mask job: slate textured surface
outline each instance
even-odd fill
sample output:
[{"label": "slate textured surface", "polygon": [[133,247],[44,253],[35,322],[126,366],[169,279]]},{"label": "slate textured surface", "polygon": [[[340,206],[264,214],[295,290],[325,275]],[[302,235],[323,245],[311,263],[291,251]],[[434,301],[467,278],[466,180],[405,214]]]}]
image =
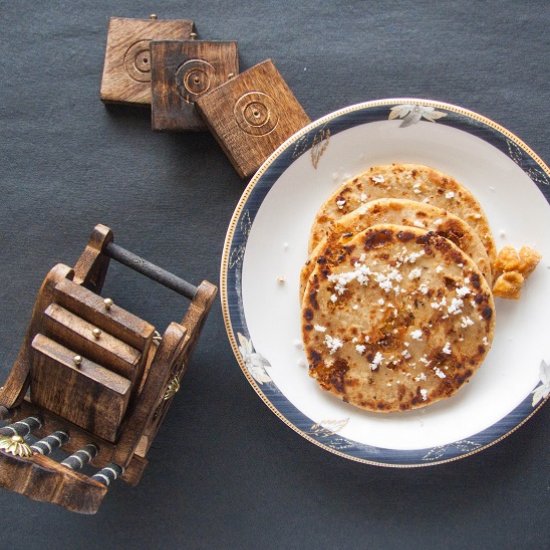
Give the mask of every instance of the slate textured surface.
[{"label": "slate textured surface", "polygon": [[[547,2],[335,2],[175,1],[150,4],[122,1],[37,3],[26,1],[0,2],[0,301],[0,378],[4,378],[17,352],[40,282],[54,262],[74,263],[93,225],[101,221],[114,229],[119,243],[196,283],[204,277],[216,282],[226,226],[244,186],[210,134],[153,134],[146,109],[105,108],[98,99],[108,16],[147,17],[152,10],[162,17],[194,18],[202,38],[238,39],[242,70],[271,56],[312,119],[346,105],[369,99],[404,95],[433,98],[463,105],[496,120],[521,137],[549,162],[550,90],[547,67],[550,50],[550,9]],[[239,370],[226,340],[219,304],[215,305],[185,382],[150,453],[150,466],[139,488],[116,484],[96,517],[82,517],[0,491],[1,547],[6,548],[339,548],[543,548],[550,539],[548,512],[550,489],[548,407],[506,440],[477,456],[431,469],[413,470],[377,469],[346,461],[314,447],[283,425],[258,399]],[[182,313],[184,301],[115,265],[106,286],[120,303],[162,327]]]}]

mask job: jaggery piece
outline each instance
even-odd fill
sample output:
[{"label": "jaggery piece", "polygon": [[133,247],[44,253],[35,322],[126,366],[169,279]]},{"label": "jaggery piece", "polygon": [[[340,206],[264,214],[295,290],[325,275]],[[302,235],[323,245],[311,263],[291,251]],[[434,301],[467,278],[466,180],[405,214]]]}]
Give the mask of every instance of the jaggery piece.
[{"label": "jaggery piece", "polygon": [[520,258],[518,253],[516,249],[511,245],[507,245],[501,249],[497,256],[495,263],[494,269],[495,273],[499,273],[515,271],[519,269],[520,265]]},{"label": "jaggery piece", "polygon": [[539,252],[527,246],[522,246],[519,252],[519,261],[520,259],[519,269],[520,273],[526,278],[532,273],[540,261],[542,256]]},{"label": "jaggery piece", "polygon": [[531,274],[538,264],[542,256],[539,252],[527,246],[522,246],[519,252],[510,244],[500,250],[494,265],[494,273],[499,274],[493,286],[493,292],[494,296],[507,299],[519,299],[521,293],[521,289],[527,277]]},{"label": "jaggery piece", "polygon": [[503,272],[497,279],[493,287],[493,296],[508,299],[516,299],[514,300],[520,299],[521,289],[525,280],[524,276],[518,271]]}]

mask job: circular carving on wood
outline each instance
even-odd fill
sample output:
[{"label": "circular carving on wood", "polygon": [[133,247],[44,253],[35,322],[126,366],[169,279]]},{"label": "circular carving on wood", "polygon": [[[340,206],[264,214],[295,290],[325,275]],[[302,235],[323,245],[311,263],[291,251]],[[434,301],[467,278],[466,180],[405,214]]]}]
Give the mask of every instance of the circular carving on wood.
[{"label": "circular carving on wood", "polygon": [[245,94],[239,98],[234,107],[234,114],[238,124],[242,130],[251,135],[258,136],[266,135],[274,130],[278,124],[279,118],[278,112],[275,101],[268,95],[262,92],[253,91]]},{"label": "circular carving on wood", "polygon": [[124,65],[127,72],[131,78],[139,82],[151,82],[151,65],[150,42],[149,40],[140,40],[128,48],[124,57]]},{"label": "circular carving on wood", "polygon": [[197,59],[193,59],[185,62],[176,70],[176,82],[179,93],[184,100],[189,102],[193,102],[201,95],[210,89],[214,77],[215,71],[214,67],[209,63],[203,60]]}]

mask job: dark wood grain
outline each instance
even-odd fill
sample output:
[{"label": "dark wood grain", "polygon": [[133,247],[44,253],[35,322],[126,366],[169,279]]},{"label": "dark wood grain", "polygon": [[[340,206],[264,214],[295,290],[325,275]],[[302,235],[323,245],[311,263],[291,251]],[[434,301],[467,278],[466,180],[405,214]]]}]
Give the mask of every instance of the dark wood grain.
[{"label": "dark wood grain", "polygon": [[242,178],[255,172],[271,153],[289,137],[311,121],[271,60],[267,60],[246,71],[217,88],[201,96],[196,100],[196,104],[206,123],[229,158],[232,164]]},{"label": "dark wood grain", "polygon": [[110,258],[103,254],[103,250],[114,238],[111,229],[101,224],[97,224],[94,228],[85,248],[75,264],[74,269],[74,276],[72,279],[76,284],[81,285],[97,293],[101,292],[109,265]]},{"label": "dark wood grain", "polygon": [[150,346],[155,331],[154,326],[120,307],[115,302],[108,310],[105,305],[104,298],[69,280],[63,280],[55,286],[54,301],[70,311],[77,312],[83,318],[113,336],[145,354]]},{"label": "dark wood grain", "polygon": [[84,357],[81,364],[76,367],[73,361],[75,352],[38,333],[32,341],[33,352],[31,372],[31,398],[32,402],[65,418],[97,436],[112,442],[116,441],[118,430],[129,402],[131,387],[130,381]]},{"label": "dark wood grain", "polygon": [[197,98],[227,81],[239,73],[238,47],[236,42],[187,40],[189,41],[151,41],[152,80],[151,121],[153,130],[186,131],[198,131],[208,129],[202,118],[196,111],[195,102]]},{"label": "dark wood grain", "polygon": [[142,439],[147,436],[147,431],[153,421],[159,404],[163,402],[166,389],[179,360],[182,348],[187,344],[189,339],[186,335],[187,331],[180,325],[176,323],[171,323],[166,330],[154,358],[148,375],[143,387],[140,398],[128,415],[115,451],[114,461],[124,467],[129,463]]},{"label": "dark wood grain", "polygon": [[36,454],[30,458],[22,458],[0,451],[0,461],[3,465],[0,469],[0,486],[9,486],[12,491],[25,495],[33,500],[48,502],[62,506],[71,511],[86,514],[95,514],[107,492],[107,487],[85,475],[71,470],[40,454]]},{"label": "dark wood grain", "polygon": [[107,102],[138,104],[150,104],[151,98],[151,65],[149,44],[152,39],[188,39],[194,31],[194,24],[191,20],[183,19],[162,20],[154,19],[136,19],[112,17],[109,23],[103,72],[100,93],[102,101]]},{"label": "dark wood grain", "polygon": [[4,384],[0,389],[0,405],[10,409],[19,406],[23,400],[28,389],[30,381],[30,362],[31,342],[35,335],[39,330],[41,325],[43,312],[46,308],[53,300],[54,289],[57,283],[67,278],[73,278],[73,270],[67,266],[58,264],[49,272],[41,286],[33,310],[31,320],[16,360]]},{"label": "dark wood grain", "polygon": [[[217,294],[217,287],[208,281],[203,281],[199,286],[195,298],[191,303],[180,325],[187,331],[187,338],[184,346],[178,354],[178,350],[174,349],[174,357],[170,360],[173,366],[172,377],[176,377],[180,383],[186,371],[193,351],[205,321]],[[143,441],[144,445],[138,449],[137,453],[144,457],[154,439],[168,411],[172,400],[159,400],[157,408],[149,423],[144,430]]]},{"label": "dark wood grain", "polygon": [[[85,320],[57,304],[50,304],[45,312],[44,333],[51,336],[56,341],[71,349],[75,353],[82,355],[92,361],[100,364],[109,365],[109,369],[133,382],[137,379],[140,373],[139,366],[142,362],[142,355],[139,351],[113,336],[104,330],[100,329],[96,325]],[[96,336],[93,331],[99,331]]]}]

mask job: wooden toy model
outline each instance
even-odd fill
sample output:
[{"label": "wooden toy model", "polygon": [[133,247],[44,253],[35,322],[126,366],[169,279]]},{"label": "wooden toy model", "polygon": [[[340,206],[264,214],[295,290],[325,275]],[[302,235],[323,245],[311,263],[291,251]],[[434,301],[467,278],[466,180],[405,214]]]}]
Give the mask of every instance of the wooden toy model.
[{"label": "wooden toy model", "polygon": [[[18,356],[0,392],[0,442],[0,486],[39,501],[51,502],[74,512],[92,514],[97,511],[111,483],[119,477],[131,485],[137,485],[148,462],[146,456],[173,397],[177,393],[191,354],[218,289],[206,280],[197,287],[131,253],[113,242],[112,230],[98,224],[74,268],[59,263],[47,275],[38,294],[28,329]],[[161,337],[152,325],[121,308],[110,298],[100,296],[110,259],[116,260],[188,298],[190,305],[181,323],[171,322]],[[60,462],[52,458],[63,453]]]}]

